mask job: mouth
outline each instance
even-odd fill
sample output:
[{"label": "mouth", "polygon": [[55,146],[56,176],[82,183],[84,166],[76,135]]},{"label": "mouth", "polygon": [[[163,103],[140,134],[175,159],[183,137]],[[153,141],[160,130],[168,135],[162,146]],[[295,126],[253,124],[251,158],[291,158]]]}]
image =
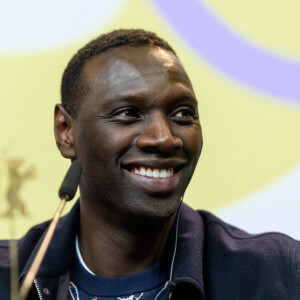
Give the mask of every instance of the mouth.
[{"label": "mouth", "polygon": [[185,165],[184,163],[180,161],[176,161],[163,163],[149,161],[147,162],[139,162],[127,164],[125,167],[126,170],[130,172],[137,175],[154,178],[168,178],[172,177],[183,169]]},{"label": "mouth", "polygon": [[139,186],[143,190],[148,193],[152,194],[161,193],[169,193],[175,190],[178,186],[181,175],[181,171],[185,165],[182,161],[168,161],[161,162],[148,160],[148,161],[142,160],[144,161],[137,161],[126,164],[125,169],[127,173],[135,185]]},{"label": "mouth", "polygon": [[135,174],[147,177],[160,178],[168,178],[173,176],[174,174],[174,168],[163,169],[151,168],[141,166],[139,167],[134,167],[129,170],[131,172]]}]

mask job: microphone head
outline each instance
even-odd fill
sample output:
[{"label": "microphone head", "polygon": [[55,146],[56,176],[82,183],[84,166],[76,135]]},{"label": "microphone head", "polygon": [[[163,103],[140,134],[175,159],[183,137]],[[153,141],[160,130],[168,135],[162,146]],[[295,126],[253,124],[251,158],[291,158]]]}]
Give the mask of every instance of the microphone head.
[{"label": "microphone head", "polygon": [[82,169],[82,165],[80,161],[76,160],[74,160],[71,165],[63,181],[59,190],[59,196],[61,199],[66,198],[67,201],[72,200],[75,195],[80,180]]}]

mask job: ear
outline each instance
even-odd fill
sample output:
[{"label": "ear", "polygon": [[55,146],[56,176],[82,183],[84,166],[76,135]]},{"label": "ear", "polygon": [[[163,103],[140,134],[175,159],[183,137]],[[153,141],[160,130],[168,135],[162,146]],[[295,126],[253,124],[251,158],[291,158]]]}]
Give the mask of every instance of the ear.
[{"label": "ear", "polygon": [[56,142],[57,146],[61,153],[63,157],[72,159],[76,158],[76,153],[74,145],[75,138],[74,133],[74,122],[71,116],[61,104],[57,104],[55,107],[54,129]]}]

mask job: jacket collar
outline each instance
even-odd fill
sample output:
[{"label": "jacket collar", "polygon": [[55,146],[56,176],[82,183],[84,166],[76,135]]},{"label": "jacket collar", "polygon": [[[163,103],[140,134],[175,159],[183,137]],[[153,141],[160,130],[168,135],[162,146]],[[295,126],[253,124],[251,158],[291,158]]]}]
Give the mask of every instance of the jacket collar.
[{"label": "jacket collar", "polygon": [[[181,207],[178,231],[178,241],[174,263],[172,280],[176,285],[187,284],[192,285],[198,290],[200,294],[204,295],[203,274],[203,255],[204,233],[204,224],[199,214],[184,204]],[[65,273],[69,270],[72,263],[75,249],[75,239],[79,224],[79,201],[76,202],[70,213],[60,219],[52,240],[47,251],[43,261],[36,276],[57,277]],[[24,267],[20,277],[21,278],[28,272],[42,241],[45,235],[48,224],[46,223],[36,226],[33,230],[43,232],[35,246]],[[167,261],[171,262],[174,248],[175,230],[174,225],[169,238],[169,246],[166,252],[167,257]],[[19,247],[21,253],[30,247],[27,242],[21,240]],[[24,264],[21,262],[21,266]]]},{"label": "jacket collar", "polygon": [[[198,290],[199,294],[204,295],[203,268],[203,258],[204,236],[204,226],[203,221],[200,215],[185,204],[182,204],[178,230],[178,241],[174,265],[172,281],[177,285],[185,283],[189,285],[192,285]],[[171,234],[174,235],[174,227]]]}]

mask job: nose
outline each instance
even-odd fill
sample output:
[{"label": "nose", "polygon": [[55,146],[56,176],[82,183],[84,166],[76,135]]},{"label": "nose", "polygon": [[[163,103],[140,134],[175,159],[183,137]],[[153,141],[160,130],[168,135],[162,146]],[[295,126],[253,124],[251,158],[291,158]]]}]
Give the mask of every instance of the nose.
[{"label": "nose", "polygon": [[173,134],[171,130],[169,122],[167,118],[164,114],[160,113],[154,114],[145,121],[144,131],[138,136],[137,141],[137,146],[141,149],[145,151],[154,152],[159,152],[164,153],[171,152],[175,149],[181,148],[184,145],[181,139]]}]

